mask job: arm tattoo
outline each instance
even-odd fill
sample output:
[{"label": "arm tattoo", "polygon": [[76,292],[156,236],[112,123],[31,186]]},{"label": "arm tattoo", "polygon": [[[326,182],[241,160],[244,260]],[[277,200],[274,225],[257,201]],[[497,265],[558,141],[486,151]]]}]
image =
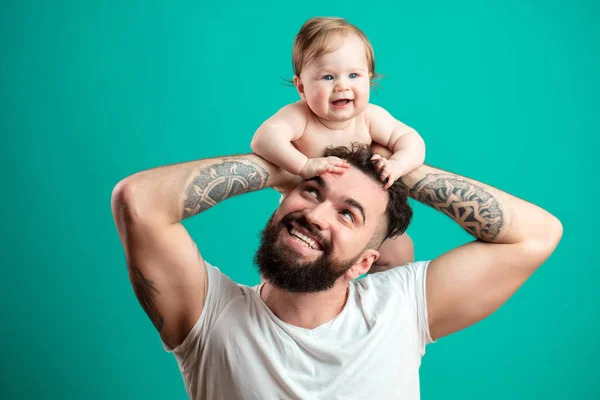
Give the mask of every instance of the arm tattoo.
[{"label": "arm tattoo", "polygon": [[152,281],[145,278],[140,270],[135,265],[131,265],[129,269],[130,273],[130,277],[134,292],[140,304],[152,322],[156,329],[160,332],[163,326],[164,321],[157,308],[154,302],[154,297],[158,292]]},{"label": "arm tattoo", "polygon": [[481,186],[470,181],[446,174],[428,174],[410,190],[411,197],[440,211],[452,218],[471,234],[477,238],[486,241],[492,241],[497,237],[504,223],[503,214],[498,200]]},{"label": "arm tattoo", "polygon": [[265,187],[269,176],[268,172],[261,166],[246,159],[232,160],[221,161],[198,171],[196,176],[190,185],[186,188],[186,195],[184,203],[184,210],[183,217],[188,218],[205,210],[230,197],[240,194],[253,191]]}]

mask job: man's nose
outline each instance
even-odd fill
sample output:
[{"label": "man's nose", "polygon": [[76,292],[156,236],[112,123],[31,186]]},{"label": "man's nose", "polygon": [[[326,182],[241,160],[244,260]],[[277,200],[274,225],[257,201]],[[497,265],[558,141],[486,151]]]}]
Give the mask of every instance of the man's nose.
[{"label": "man's nose", "polygon": [[329,227],[328,216],[330,213],[329,206],[325,203],[321,203],[310,209],[305,212],[305,216],[308,222],[313,225],[320,230],[324,230]]}]

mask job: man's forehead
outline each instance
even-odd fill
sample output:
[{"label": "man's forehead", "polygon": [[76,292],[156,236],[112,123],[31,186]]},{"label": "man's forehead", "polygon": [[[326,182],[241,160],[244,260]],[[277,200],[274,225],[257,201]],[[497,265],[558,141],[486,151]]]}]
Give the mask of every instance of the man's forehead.
[{"label": "man's forehead", "polygon": [[353,166],[351,166],[342,174],[337,174],[329,173],[322,175],[323,184],[327,186],[332,197],[337,197],[344,200],[349,198],[356,201],[364,208],[366,215],[378,216],[384,212],[387,202],[387,195],[383,188],[383,185]]}]

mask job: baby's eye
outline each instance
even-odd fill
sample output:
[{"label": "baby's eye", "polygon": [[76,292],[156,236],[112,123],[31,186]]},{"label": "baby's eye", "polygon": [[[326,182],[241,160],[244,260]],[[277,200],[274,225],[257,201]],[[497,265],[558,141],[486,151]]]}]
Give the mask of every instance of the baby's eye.
[{"label": "baby's eye", "polygon": [[333,80],[333,76],[331,75],[326,75],[322,78],[325,80]]},{"label": "baby's eye", "polygon": [[354,79],[355,77],[356,79],[358,75],[355,73],[351,73],[349,76],[349,78]]}]

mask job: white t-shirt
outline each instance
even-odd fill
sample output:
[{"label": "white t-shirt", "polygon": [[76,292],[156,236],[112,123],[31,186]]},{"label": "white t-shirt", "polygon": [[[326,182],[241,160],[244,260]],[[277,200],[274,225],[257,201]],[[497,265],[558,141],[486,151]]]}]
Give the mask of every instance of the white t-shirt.
[{"label": "white t-shirt", "polygon": [[367,276],[350,283],[348,300],[342,312],[329,322],[311,330],[289,325],[273,314],[259,296],[260,285],[252,287],[236,284],[217,268],[207,263],[208,279],[208,294],[201,316],[181,345],[172,350],[163,340],[165,351],[175,354],[189,397],[194,400],[281,399],[396,399],[415,400],[420,398],[419,370],[426,345],[432,342],[428,328],[425,289],[425,274],[429,262],[418,262]]}]

